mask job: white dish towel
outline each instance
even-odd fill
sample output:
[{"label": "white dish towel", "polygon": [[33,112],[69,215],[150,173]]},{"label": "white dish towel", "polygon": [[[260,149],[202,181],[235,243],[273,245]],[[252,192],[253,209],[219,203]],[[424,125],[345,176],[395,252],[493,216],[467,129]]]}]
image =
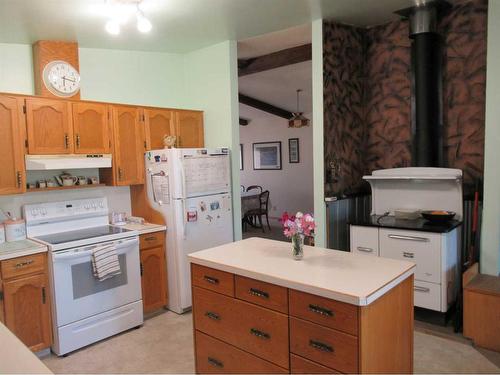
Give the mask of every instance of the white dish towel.
[{"label": "white dish towel", "polygon": [[99,281],[103,281],[107,279],[111,278],[117,275],[121,274],[121,270],[117,253],[116,248],[113,244],[108,244],[95,247],[92,251],[92,260],[93,274]]}]

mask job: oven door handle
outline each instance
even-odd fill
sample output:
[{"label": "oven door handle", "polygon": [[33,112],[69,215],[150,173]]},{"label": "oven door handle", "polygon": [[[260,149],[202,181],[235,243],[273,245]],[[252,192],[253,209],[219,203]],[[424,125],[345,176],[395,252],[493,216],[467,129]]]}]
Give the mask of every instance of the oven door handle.
[{"label": "oven door handle", "polygon": [[[75,259],[83,257],[87,257],[91,255],[93,251],[92,249],[97,246],[93,246],[88,250],[82,250],[63,252],[59,253],[55,252],[52,254],[54,261]],[[139,241],[136,237],[131,239],[123,240],[116,244],[116,249],[119,254],[127,252],[120,252],[121,249],[127,248],[132,249],[134,245],[137,245]],[[85,247],[88,248],[90,247]]]}]

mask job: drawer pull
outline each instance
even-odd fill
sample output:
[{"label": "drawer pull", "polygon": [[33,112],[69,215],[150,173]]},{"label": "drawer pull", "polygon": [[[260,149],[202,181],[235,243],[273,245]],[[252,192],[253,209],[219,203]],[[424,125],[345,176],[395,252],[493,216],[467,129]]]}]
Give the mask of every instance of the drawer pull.
[{"label": "drawer pull", "polygon": [[412,241],[423,242],[427,242],[431,241],[427,238],[423,237],[410,236],[400,235],[389,234],[388,237],[392,239],[407,240]]},{"label": "drawer pull", "polygon": [[332,310],[327,309],[310,303],[308,307],[310,311],[320,315],[325,316],[331,317],[334,315]]},{"label": "drawer pull", "polygon": [[217,285],[218,283],[219,285],[219,280],[216,278],[205,275],[204,278],[204,280],[211,284]]},{"label": "drawer pull", "polygon": [[220,315],[217,314],[213,312],[208,311],[208,312],[205,313],[205,316],[213,320],[219,321],[220,319],[221,321]]},{"label": "drawer pull", "polygon": [[403,257],[408,258],[414,258],[414,253],[412,252],[403,252]]},{"label": "drawer pull", "polygon": [[215,367],[219,368],[223,368],[224,366],[222,362],[210,357],[208,357],[207,360],[209,364]]},{"label": "drawer pull", "polygon": [[332,346],[331,346],[315,340],[309,340],[309,345],[314,348],[318,350],[323,352],[327,352],[331,353],[334,351]]},{"label": "drawer pull", "polygon": [[32,260],[29,260],[15,264],[14,268],[21,268],[32,264],[35,262]]},{"label": "drawer pull", "polygon": [[154,241],[158,239],[154,236],[148,236],[150,237],[145,237],[144,240],[147,241]]},{"label": "drawer pull", "polygon": [[262,291],[258,289],[252,288],[250,288],[249,291],[250,294],[254,296],[260,297],[265,299],[269,299],[269,293]]},{"label": "drawer pull", "polygon": [[254,328],[251,328],[249,333],[259,338],[263,339],[268,340],[271,338],[270,334],[266,333]]},{"label": "drawer pull", "polygon": [[357,249],[358,251],[370,253],[374,251],[373,249],[368,247],[364,247],[358,246]]},{"label": "drawer pull", "polygon": [[430,288],[417,286],[414,286],[414,290],[420,292],[428,293],[430,292]]}]

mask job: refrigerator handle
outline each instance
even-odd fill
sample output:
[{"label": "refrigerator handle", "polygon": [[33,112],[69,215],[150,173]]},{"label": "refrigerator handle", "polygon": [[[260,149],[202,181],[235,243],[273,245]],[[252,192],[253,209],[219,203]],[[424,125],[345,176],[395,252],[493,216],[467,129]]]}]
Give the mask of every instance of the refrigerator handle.
[{"label": "refrigerator handle", "polygon": [[183,220],[182,218],[183,228],[183,237],[185,240],[187,236],[186,231],[187,224],[187,220],[186,203],[185,205],[186,199],[183,198],[182,201],[182,212]]},{"label": "refrigerator handle", "polygon": [[180,163],[180,168],[181,180],[182,198],[184,199],[188,198],[186,196],[186,188],[185,173],[184,166],[181,158]]}]

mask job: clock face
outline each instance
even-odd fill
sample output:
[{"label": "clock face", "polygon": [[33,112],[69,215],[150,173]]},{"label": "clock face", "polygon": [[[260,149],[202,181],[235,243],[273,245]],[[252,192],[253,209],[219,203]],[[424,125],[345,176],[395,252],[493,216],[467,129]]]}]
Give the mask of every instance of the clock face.
[{"label": "clock face", "polygon": [[46,65],[43,71],[43,81],[47,89],[54,95],[62,97],[70,97],[76,94],[80,88],[80,76],[77,70],[70,64],[64,61],[58,61],[52,61]]}]

